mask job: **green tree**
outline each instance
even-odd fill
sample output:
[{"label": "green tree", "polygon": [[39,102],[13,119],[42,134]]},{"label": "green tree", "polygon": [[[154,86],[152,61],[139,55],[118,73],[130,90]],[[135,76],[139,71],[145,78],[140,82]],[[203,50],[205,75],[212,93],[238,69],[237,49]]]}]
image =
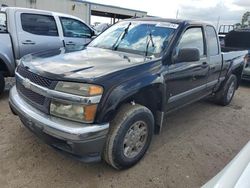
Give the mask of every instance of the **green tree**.
[{"label": "green tree", "polygon": [[242,17],[242,27],[246,27],[250,26],[250,12],[249,11],[245,13],[244,14]]},{"label": "green tree", "polygon": [[241,28],[241,23],[236,23],[235,25],[234,23],[234,28],[238,29]]}]

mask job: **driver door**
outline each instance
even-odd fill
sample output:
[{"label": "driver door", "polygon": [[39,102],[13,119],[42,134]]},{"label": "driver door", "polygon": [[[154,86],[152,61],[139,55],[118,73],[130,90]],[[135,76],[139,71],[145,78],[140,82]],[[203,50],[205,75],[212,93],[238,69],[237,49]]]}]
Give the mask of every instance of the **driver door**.
[{"label": "driver door", "polygon": [[208,61],[206,53],[204,34],[203,27],[191,27],[186,30],[182,36],[175,50],[174,56],[178,56],[179,49],[190,48],[197,48],[200,53],[200,61],[184,62],[186,61],[180,62],[173,62],[169,67],[167,75],[165,79],[168,89],[167,89],[169,97],[167,108],[167,111],[170,111],[189,103],[198,99],[205,95],[206,90],[206,86],[209,69],[209,64],[206,62]]}]

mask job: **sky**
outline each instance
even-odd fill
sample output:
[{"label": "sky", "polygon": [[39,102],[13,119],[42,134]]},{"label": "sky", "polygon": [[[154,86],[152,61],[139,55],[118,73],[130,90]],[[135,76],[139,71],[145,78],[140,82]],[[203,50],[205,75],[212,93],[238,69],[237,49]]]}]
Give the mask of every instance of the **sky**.
[{"label": "sky", "polygon": [[[210,22],[216,26],[219,19],[219,25],[224,24],[233,24],[241,22],[241,17],[246,11],[250,11],[250,0],[170,0],[172,1],[166,0],[131,0],[88,0],[91,2],[112,5],[127,8],[145,11],[148,12],[148,15],[157,16],[167,18],[175,18],[178,10],[178,18],[183,19],[201,20]],[[92,17],[92,23],[96,21],[105,22],[109,22],[109,19],[102,18],[96,17]]]}]

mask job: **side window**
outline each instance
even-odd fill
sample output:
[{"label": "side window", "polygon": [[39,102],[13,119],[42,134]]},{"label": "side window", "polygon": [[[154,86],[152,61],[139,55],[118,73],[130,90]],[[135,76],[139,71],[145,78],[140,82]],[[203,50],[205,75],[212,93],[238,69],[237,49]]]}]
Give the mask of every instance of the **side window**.
[{"label": "side window", "polygon": [[215,29],[211,26],[207,26],[206,29],[207,37],[207,41],[208,45],[209,55],[214,56],[219,54],[219,50],[217,36]]},{"label": "side window", "polygon": [[55,20],[53,16],[42,15],[38,14],[34,14],[22,13],[21,16],[21,22],[23,30],[29,33],[37,35],[50,36],[58,36],[58,32]]},{"label": "side window", "polygon": [[91,31],[88,26],[87,26],[83,23],[77,20],[69,18],[61,17],[60,19],[62,24],[64,35],[64,37],[82,38],[86,37],[90,38],[92,34],[91,35]]},{"label": "side window", "polygon": [[6,33],[7,31],[7,23],[6,14],[2,12],[0,12],[0,33]]},{"label": "side window", "polygon": [[186,30],[180,41],[178,45],[177,50],[184,48],[195,48],[199,49],[200,53],[201,56],[205,55],[204,44],[203,33],[201,28],[199,27],[195,28],[190,28]]}]

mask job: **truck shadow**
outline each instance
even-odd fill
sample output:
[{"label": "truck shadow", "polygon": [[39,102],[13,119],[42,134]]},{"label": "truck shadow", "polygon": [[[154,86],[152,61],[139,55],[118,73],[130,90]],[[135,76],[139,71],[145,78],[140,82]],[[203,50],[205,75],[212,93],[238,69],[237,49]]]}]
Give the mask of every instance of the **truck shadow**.
[{"label": "truck shadow", "polygon": [[[166,124],[163,126],[162,131],[159,136],[155,137],[156,142],[158,142],[158,140],[161,140],[161,143],[166,143],[170,142],[174,140],[178,140],[178,137],[187,136],[192,136],[192,130],[196,130],[198,128],[202,128],[202,125],[200,125],[202,119],[204,119],[200,117],[205,117],[212,116],[212,115],[217,109],[222,107],[220,107],[213,103],[206,100],[202,100],[202,101],[197,102],[178,110],[167,115],[166,120]],[[157,146],[153,146],[152,149],[153,151],[158,149],[161,146],[157,144],[159,143],[153,143]]]},{"label": "truck shadow", "polygon": [[6,78],[5,81],[6,82],[5,85],[5,89],[3,94],[1,95],[0,96],[0,100],[4,100],[8,99],[9,95],[9,92],[11,88],[15,85],[15,78]]},{"label": "truck shadow", "polygon": [[240,87],[249,88],[250,88],[250,81],[248,81],[242,80],[240,86]]},{"label": "truck shadow", "polygon": [[3,94],[1,95],[0,96],[0,100],[8,100],[9,94],[9,90],[5,90]]}]

